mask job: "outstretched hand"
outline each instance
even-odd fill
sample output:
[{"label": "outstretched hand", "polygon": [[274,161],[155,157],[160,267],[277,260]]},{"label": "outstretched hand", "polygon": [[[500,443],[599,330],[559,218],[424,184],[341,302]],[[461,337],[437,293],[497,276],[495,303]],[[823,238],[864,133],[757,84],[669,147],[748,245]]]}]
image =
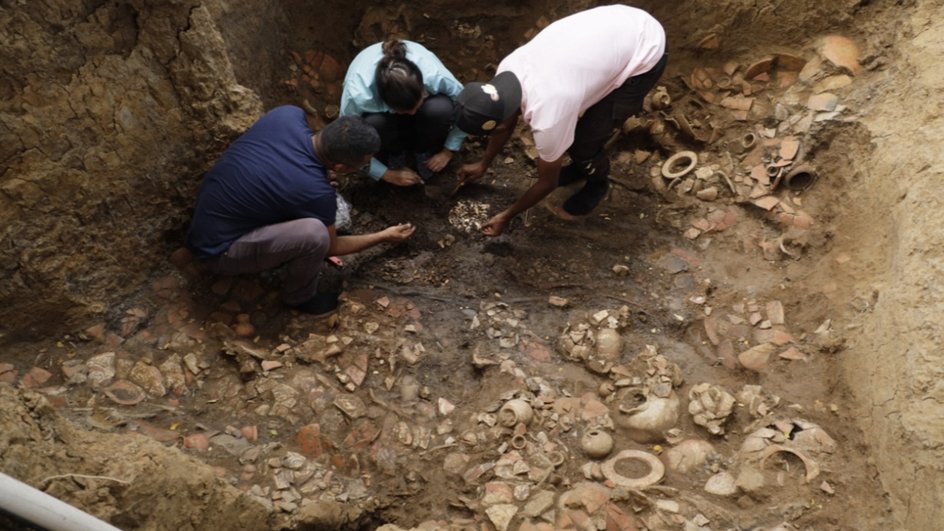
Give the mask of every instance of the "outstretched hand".
[{"label": "outstretched hand", "polygon": [[415,231],[415,227],[410,223],[403,223],[401,224],[393,225],[385,229],[383,233],[384,240],[388,242],[402,242],[411,236]]},{"label": "outstretched hand", "polygon": [[506,229],[510,219],[504,211],[494,216],[484,224],[481,228],[483,234],[490,237],[495,237],[501,235]]},{"label": "outstretched hand", "polygon": [[449,163],[453,156],[453,152],[448,149],[444,149],[429,158],[426,162],[426,167],[433,172],[437,173],[443,170]]},{"label": "outstretched hand", "polygon": [[465,164],[457,171],[457,175],[459,178],[459,186],[463,186],[468,183],[473,182],[479,179],[484,175],[487,168],[485,164],[480,161],[480,162]]},{"label": "outstretched hand", "polygon": [[420,176],[415,172],[409,169],[391,170],[388,169],[384,174],[382,178],[384,181],[397,186],[410,186],[418,184],[422,182]]}]

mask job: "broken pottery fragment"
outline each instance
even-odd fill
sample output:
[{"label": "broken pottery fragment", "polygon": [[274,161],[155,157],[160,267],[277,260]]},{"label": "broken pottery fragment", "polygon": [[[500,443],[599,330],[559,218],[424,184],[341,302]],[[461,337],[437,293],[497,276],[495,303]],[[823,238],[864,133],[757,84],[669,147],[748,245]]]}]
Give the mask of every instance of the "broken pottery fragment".
[{"label": "broken pottery fragment", "polygon": [[709,457],[715,454],[714,447],[707,441],[700,439],[686,439],[665,451],[662,457],[668,467],[672,470],[682,473],[687,473],[696,469],[706,463]]},{"label": "broken pottery fragment", "polygon": [[735,402],[734,397],[720,386],[704,383],[693,386],[689,393],[689,404],[688,409],[695,423],[708,429],[711,434],[720,435],[724,433],[724,424],[733,409]]},{"label": "broken pottery fragment", "polygon": [[771,355],[777,350],[777,346],[772,343],[764,343],[753,347],[738,354],[738,360],[743,367],[749,370],[757,372],[763,371],[767,365]]}]

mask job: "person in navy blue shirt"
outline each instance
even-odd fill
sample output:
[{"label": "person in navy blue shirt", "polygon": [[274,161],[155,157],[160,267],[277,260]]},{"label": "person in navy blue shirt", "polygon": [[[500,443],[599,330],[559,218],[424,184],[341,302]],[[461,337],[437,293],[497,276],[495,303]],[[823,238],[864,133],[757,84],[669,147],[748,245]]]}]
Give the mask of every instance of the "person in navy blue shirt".
[{"label": "person in navy blue shirt", "polygon": [[400,242],[411,236],[415,229],[411,224],[396,224],[376,233],[338,236],[335,227],[337,200],[327,172],[353,172],[366,166],[381,144],[376,130],[359,117],[341,117],[315,134],[310,128],[303,110],[295,106],[280,106],[265,114],[230,146],[206,175],[199,191],[192,223],[187,238],[187,246],[207,270],[224,275],[255,273],[284,265],[286,273],[281,299],[288,305],[305,312],[319,314],[330,312],[337,306],[338,293],[318,293],[318,277],[326,257],[354,253],[384,242]]}]

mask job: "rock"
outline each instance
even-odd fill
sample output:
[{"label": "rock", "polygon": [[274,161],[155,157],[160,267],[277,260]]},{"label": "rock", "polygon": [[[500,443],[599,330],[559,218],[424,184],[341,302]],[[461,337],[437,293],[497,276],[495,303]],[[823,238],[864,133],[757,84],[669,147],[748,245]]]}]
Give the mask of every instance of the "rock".
[{"label": "rock", "polygon": [[163,384],[163,376],[160,370],[156,367],[147,363],[143,360],[139,360],[133,367],[129,376],[130,380],[141,387],[150,395],[156,397],[163,397],[166,393],[166,389]]},{"label": "rock", "polygon": [[555,307],[562,308],[566,308],[571,303],[568,299],[557,296],[551,295],[548,300],[548,304]]},{"label": "rock", "polygon": [[710,477],[705,484],[704,490],[709,493],[721,496],[732,496],[737,492],[737,488],[735,479],[729,472],[720,472]]}]

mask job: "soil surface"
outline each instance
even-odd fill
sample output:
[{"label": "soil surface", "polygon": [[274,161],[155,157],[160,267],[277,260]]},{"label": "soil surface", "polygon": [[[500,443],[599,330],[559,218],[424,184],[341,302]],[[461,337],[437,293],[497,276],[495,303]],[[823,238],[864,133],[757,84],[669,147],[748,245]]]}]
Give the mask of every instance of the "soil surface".
[{"label": "soil surface", "polygon": [[[612,139],[610,194],[591,215],[574,220],[559,207],[581,184],[559,189],[494,239],[479,235],[477,226],[528,188],[535,174],[530,134],[522,128],[481,182],[456,190],[458,163],[475,160],[485,146],[472,138],[447,170],[423,186],[404,190],[345,175],[338,190],[353,206],[353,233],[411,221],[418,230],[405,244],[375,248],[328,267],[323,282],[343,285],[345,296],[338,314],[323,320],[292,312],[277,303],[281,271],[232,279],[200,273],[179,248],[195,184],[158,173],[156,190],[125,191],[150,212],[168,209],[146,236],[160,262],[142,271],[135,256],[83,281],[98,250],[54,259],[77,276],[57,276],[50,260],[25,255],[4,295],[20,312],[8,318],[31,323],[7,333],[0,360],[0,470],[126,529],[445,529],[934,529],[942,519],[940,336],[933,310],[940,307],[940,157],[931,147],[941,130],[940,103],[929,96],[941,80],[942,33],[930,3],[850,2],[790,4],[729,1],[721,6],[642,4],[663,22],[670,40],[670,62],[657,97]],[[393,33],[425,43],[465,82],[487,77],[500,58],[550,21],[588,6],[591,2],[536,2],[497,6],[441,1],[425,7],[327,2],[320,17],[304,15],[303,2],[261,11],[256,3],[165,6],[189,27],[164,84],[224,89],[206,97],[174,92],[181,109],[193,96],[199,117],[227,116],[225,125],[192,134],[202,148],[178,148],[196,176],[261,109],[288,102],[305,107],[315,127],[333,118],[345,65],[361,47]],[[136,42],[120,30],[128,13],[100,8],[95,22],[144,64],[141,41],[160,51],[159,10],[141,12]],[[12,170],[3,172],[5,201],[21,210],[39,200]],[[612,437],[613,450],[592,458],[583,446],[585,435],[601,432]],[[44,274],[58,287],[29,302],[21,288]],[[691,150],[692,170],[676,178],[669,157]],[[644,452],[655,464],[613,457],[626,450]],[[513,399],[527,405],[516,421],[504,422]],[[109,225],[94,218],[90,234],[107,234]],[[31,158],[22,155],[14,167],[23,176]],[[32,232],[57,215],[44,210]],[[60,312],[55,302],[86,300]],[[152,166],[166,172],[168,151]],[[655,481],[634,482],[656,469]],[[22,97],[11,87],[4,101]]]}]

